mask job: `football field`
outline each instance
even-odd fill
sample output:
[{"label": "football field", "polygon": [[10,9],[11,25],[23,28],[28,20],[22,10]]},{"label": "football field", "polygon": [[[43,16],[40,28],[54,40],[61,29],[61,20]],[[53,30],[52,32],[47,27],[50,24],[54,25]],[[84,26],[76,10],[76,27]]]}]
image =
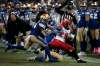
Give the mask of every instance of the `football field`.
[{"label": "football field", "polygon": [[10,51],[8,52],[4,52],[4,48],[1,44],[0,47],[0,66],[100,66],[100,56],[99,58],[100,54],[98,57],[94,57],[88,56],[90,57],[86,57],[83,59],[87,61],[87,63],[76,63],[76,61],[75,60],[71,60],[73,59],[66,56],[64,61],[60,62],[52,63],[43,63],[35,62],[35,63],[31,61],[27,61],[27,58],[31,56],[33,56],[33,54],[29,52],[22,51],[14,52]]}]

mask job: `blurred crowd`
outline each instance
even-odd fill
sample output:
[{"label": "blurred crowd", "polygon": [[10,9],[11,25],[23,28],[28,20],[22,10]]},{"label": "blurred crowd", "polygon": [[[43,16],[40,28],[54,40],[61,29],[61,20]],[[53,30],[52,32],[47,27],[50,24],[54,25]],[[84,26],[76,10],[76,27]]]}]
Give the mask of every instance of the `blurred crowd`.
[{"label": "blurred crowd", "polygon": [[[61,55],[63,55],[67,53],[74,58],[79,63],[86,63],[86,61],[81,60],[79,57],[79,55],[86,55],[87,50],[88,51],[95,54],[96,53],[100,54],[100,6],[99,1],[95,0],[79,0],[81,1],[75,0],[61,0],[63,1],[57,0],[2,0],[2,2],[0,5],[0,35],[1,41],[4,41],[7,46],[7,47],[5,50],[6,52],[11,49],[31,50],[35,49],[34,50],[34,53],[38,54],[39,53],[41,54],[40,50],[41,51],[45,51],[45,58],[43,54],[43,56],[35,57],[35,59],[37,59],[40,61],[44,62],[48,55],[50,63],[51,62],[54,62],[62,59]],[[77,55],[77,47],[78,43],[80,46],[80,51]],[[36,46],[33,45],[38,43],[38,47]],[[58,56],[55,56],[55,52],[54,50],[56,50],[56,55]],[[89,47],[91,48],[88,48]],[[52,50],[53,49],[53,52]],[[61,50],[63,51],[60,51]]]}]

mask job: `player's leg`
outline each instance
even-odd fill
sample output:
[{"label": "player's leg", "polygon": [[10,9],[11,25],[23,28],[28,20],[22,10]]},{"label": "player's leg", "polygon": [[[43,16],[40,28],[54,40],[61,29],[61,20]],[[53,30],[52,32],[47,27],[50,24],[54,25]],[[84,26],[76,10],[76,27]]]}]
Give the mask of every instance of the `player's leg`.
[{"label": "player's leg", "polygon": [[68,52],[68,55],[69,53],[72,57],[76,59],[78,63],[86,63],[86,62],[80,59],[79,58],[75,50],[75,48],[70,45],[58,40],[54,40],[48,45],[52,47],[58,48],[66,52]]},{"label": "player's leg", "polygon": [[96,43],[95,41],[96,44],[94,49],[97,49],[96,53],[97,52],[99,52],[98,48],[99,48],[100,43],[99,34],[99,29],[95,29],[95,37]]},{"label": "player's leg", "polygon": [[80,27],[82,28],[78,28],[77,35],[77,37],[80,37],[75,39],[77,39],[77,40],[80,44],[80,53],[77,54],[81,55],[85,55],[86,50],[87,46],[86,42],[85,41],[85,36],[84,31],[84,27]]}]

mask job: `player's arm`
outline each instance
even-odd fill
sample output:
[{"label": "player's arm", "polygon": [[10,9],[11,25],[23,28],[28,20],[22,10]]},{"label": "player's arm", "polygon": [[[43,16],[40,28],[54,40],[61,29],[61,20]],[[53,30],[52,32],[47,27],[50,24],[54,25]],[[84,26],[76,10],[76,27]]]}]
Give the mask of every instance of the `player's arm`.
[{"label": "player's arm", "polygon": [[45,25],[41,23],[39,23],[40,30],[42,35],[46,36],[46,25]]}]

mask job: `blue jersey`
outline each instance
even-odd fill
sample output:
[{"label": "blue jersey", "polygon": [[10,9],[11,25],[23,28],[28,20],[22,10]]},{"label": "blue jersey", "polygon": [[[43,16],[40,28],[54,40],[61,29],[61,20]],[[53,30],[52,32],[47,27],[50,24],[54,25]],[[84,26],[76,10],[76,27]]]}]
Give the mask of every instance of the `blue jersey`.
[{"label": "blue jersey", "polygon": [[97,21],[100,29],[100,11],[99,9],[97,15],[98,18]]},{"label": "blue jersey", "polygon": [[85,16],[90,14],[87,14],[87,11],[85,10],[83,10],[79,12],[80,19],[78,25],[77,23],[78,28],[85,27],[87,26],[87,24],[85,20]]},{"label": "blue jersey", "polygon": [[20,9],[19,8],[15,8],[13,11],[16,16],[19,17],[20,11]]},{"label": "blue jersey", "polygon": [[91,20],[89,23],[89,28],[91,29],[95,29],[99,28],[99,25],[97,21],[98,19],[98,10],[94,10],[94,8],[91,12],[90,16]]},{"label": "blue jersey", "polygon": [[48,23],[49,28],[51,28],[51,30],[55,31],[57,26],[56,22],[55,21],[51,19]]},{"label": "blue jersey", "polygon": [[47,24],[43,21],[40,20],[40,21],[36,23],[34,27],[33,27],[31,31],[31,35],[39,36],[43,37],[42,30],[45,30],[47,28]]},{"label": "blue jersey", "polygon": [[93,10],[90,15],[91,18],[93,22],[97,22],[98,16],[97,17],[98,11],[99,10]]},{"label": "blue jersey", "polygon": [[30,16],[29,12],[30,13],[29,9],[22,9],[20,12],[20,18],[25,21],[26,21],[26,22],[30,20],[29,14]]},{"label": "blue jersey", "polygon": [[7,23],[8,18],[8,14],[7,9],[3,8],[1,8],[0,11],[0,17],[3,22]]},{"label": "blue jersey", "polygon": [[100,8],[97,13],[98,20],[100,23]]},{"label": "blue jersey", "polygon": [[30,16],[30,10],[29,9],[25,9],[24,14],[25,21],[29,21],[30,19],[29,14]]}]

